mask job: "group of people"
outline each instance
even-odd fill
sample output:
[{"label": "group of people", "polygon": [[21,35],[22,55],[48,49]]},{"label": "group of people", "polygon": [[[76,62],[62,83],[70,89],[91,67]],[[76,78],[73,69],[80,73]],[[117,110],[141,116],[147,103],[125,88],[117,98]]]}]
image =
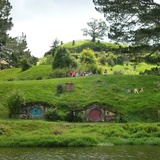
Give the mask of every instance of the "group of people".
[{"label": "group of people", "polygon": [[[93,72],[91,71],[81,72],[79,73],[75,71],[70,71],[72,72],[69,72],[68,76],[71,77],[75,77],[86,76],[93,75]],[[107,69],[105,69],[103,73],[104,76],[108,75],[107,74]],[[98,74],[97,70],[95,74]]]},{"label": "group of people", "polygon": [[90,71],[91,72],[83,72],[79,73],[74,71],[70,72],[69,73],[69,77],[75,77],[84,76],[88,76],[94,74]]}]

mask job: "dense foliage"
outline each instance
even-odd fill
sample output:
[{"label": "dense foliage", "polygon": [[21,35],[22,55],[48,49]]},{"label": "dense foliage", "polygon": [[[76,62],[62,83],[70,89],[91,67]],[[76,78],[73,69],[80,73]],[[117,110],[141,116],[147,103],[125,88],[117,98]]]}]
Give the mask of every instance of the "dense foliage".
[{"label": "dense foliage", "polygon": [[96,58],[93,50],[92,50],[88,48],[86,49],[85,49],[81,52],[79,57],[80,63],[92,64],[96,64]]},{"label": "dense foliage", "polygon": [[1,64],[2,59],[4,62],[8,64],[7,68],[11,67],[19,67],[19,61],[24,58],[26,58],[31,62],[29,63],[34,64],[37,62],[37,58],[33,56],[31,56],[30,51],[27,46],[26,36],[23,32],[21,36],[17,37],[10,37],[8,33],[9,29],[10,31],[13,25],[12,20],[12,19],[10,16],[10,12],[12,8],[12,7],[9,1],[7,0],[0,0],[0,69],[3,69],[7,67],[2,63]]},{"label": "dense foliage", "polygon": [[60,69],[65,68],[72,68],[77,66],[76,60],[72,57],[71,56],[69,50],[63,47],[59,47],[56,51],[56,53],[55,53],[53,61],[52,66],[53,69],[60,68]]},{"label": "dense foliage", "polygon": [[156,3],[152,0],[93,0],[94,3],[96,7],[96,10],[104,14],[105,18],[110,25],[109,39],[110,38],[116,41],[120,41],[120,42],[132,44],[140,49],[147,48],[151,48],[151,47],[147,45],[152,45],[153,52],[160,49],[159,39],[160,35],[160,4]]},{"label": "dense foliage", "polygon": [[10,94],[8,99],[7,101],[9,109],[9,117],[15,118],[19,117],[21,108],[22,106],[25,102],[25,97],[23,92],[16,90],[14,91]]},{"label": "dense foliage", "polygon": [[9,31],[13,25],[12,20],[12,18],[10,16],[10,12],[12,8],[12,7],[9,1],[7,0],[0,0],[0,29],[1,27],[0,32],[0,43],[4,45],[5,45],[6,41],[8,37],[7,31]]}]

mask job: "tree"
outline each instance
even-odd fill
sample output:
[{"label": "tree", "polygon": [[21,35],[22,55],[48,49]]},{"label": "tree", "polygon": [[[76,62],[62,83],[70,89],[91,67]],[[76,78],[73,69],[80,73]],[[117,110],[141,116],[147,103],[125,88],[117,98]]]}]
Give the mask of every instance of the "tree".
[{"label": "tree", "polygon": [[51,48],[57,48],[60,44],[60,40],[57,38],[56,37],[52,44]]},{"label": "tree", "polygon": [[109,38],[113,40],[128,44],[137,49],[152,48],[149,46],[152,46],[153,52],[160,49],[160,4],[156,3],[152,0],[92,0],[95,5],[96,10],[104,14],[105,17],[107,21],[110,25],[110,29]]},{"label": "tree", "polygon": [[8,31],[12,28],[13,24],[12,23],[12,18],[8,16],[10,16],[10,11],[12,8],[12,7],[9,1],[7,0],[0,0],[0,43],[4,45],[5,45],[8,35],[7,32]]},{"label": "tree", "polygon": [[28,61],[29,60],[25,58],[21,60],[20,63],[20,64],[22,71],[28,70],[31,66]]},{"label": "tree", "polygon": [[85,49],[81,52],[79,57],[80,61],[80,63],[89,64],[96,64],[96,58],[94,53],[91,49],[87,48],[88,49]]},{"label": "tree", "polygon": [[84,37],[85,36],[86,36],[88,35],[92,37],[92,41],[95,42],[96,38],[99,39],[101,39],[102,40],[105,35],[106,37],[106,32],[108,29],[108,27],[105,22],[100,19],[99,20],[92,18],[90,22],[87,23],[87,24],[90,28],[91,29],[84,28],[82,29]]},{"label": "tree", "polygon": [[60,45],[64,45],[62,44],[64,43],[57,38],[55,38],[52,43],[51,48],[51,49],[44,54],[44,57],[48,57],[46,56],[51,55],[54,57],[54,55],[57,49]]},{"label": "tree", "polygon": [[8,37],[7,31],[9,31],[13,25],[12,22],[12,18],[9,17],[10,13],[10,11],[12,7],[9,2],[8,0],[0,0],[0,69],[2,69],[1,64],[1,60],[2,60],[4,56],[3,49],[4,51],[4,46]]},{"label": "tree", "polygon": [[89,48],[85,49],[82,49],[84,50],[80,53],[79,60],[80,61],[79,70],[80,72],[84,71],[84,72],[88,71],[93,73],[97,73],[96,72],[98,69],[98,67],[96,59],[94,52],[94,51]]},{"label": "tree", "polygon": [[76,60],[72,57],[71,56],[69,50],[64,47],[59,47],[56,51],[56,53],[55,53],[53,61],[52,66],[53,69],[60,68],[60,69],[65,68],[69,68],[76,67],[77,65]]},{"label": "tree", "polygon": [[[13,51],[9,54],[10,56],[9,55],[10,63],[11,65],[16,67],[20,66],[18,64],[18,62],[21,60],[25,58],[30,59],[31,59],[31,53],[27,46],[27,43],[26,36],[23,32],[22,35],[17,37],[11,38],[13,37],[9,37],[6,42],[5,48],[12,50]],[[4,50],[4,56],[8,56],[7,55]]]}]

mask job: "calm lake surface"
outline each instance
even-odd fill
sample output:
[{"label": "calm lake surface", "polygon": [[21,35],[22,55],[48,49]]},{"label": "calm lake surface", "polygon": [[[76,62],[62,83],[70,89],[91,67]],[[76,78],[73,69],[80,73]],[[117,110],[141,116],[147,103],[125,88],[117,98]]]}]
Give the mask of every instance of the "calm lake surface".
[{"label": "calm lake surface", "polygon": [[138,145],[130,146],[126,145],[124,146],[120,145],[118,146],[94,147],[88,148],[90,147],[84,148],[0,148],[0,160],[156,160],[160,159],[160,147],[158,146],[144,146]]}]

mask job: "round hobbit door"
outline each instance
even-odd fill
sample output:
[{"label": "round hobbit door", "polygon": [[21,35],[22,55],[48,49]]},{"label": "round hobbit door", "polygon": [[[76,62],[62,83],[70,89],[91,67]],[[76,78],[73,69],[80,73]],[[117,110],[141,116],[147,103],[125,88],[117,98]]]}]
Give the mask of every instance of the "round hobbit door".
[{"label": "round hobbit door", "polygon": [[29,113],[34,117],[41,116],[43,113],[42,109],[39,107],[35,106],[33,107],[29,110]]},{"label": "round hobbit door", "polygon": [[102,117],[103,117],[103,113],[101,109],[97,108],[93,108],[89,110],[88,115],[88,119],[91,121],[101,121]]}]

